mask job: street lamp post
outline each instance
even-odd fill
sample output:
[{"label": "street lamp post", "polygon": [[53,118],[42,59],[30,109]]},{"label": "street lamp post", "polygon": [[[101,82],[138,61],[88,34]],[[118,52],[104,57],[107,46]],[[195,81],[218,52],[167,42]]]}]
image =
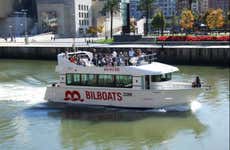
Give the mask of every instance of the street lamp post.
[{"label": "street lamp post", "polygon": [[20,10],[23,12],[24,16],[24,20],[25,34],[25,44],[28,44],[28,39],[27,26],[27,11],[29,10],[24,9]]},{"label": "street lamp post", "polygon": [[106,38],[106,28],[107,30],[106,21],[106,16],[105,19],[104,24],[105,30],[104,35],[105,33],[105,40]]},{"label": "street lamp post", "polygon": [[74,52],[75,50],[75,44],[76,40],[75,42],[76,36],[76,25],[75,27],[76,21],[75,23],[76,20],[74,12],[72,15],[74,19],[73,20],[73,34],[72,32],[73,38],[73,43],[72,46]]},{"label": "street lamp post", "polygon": [[11,25],[9,25],[10,35],[11,42],[13,42],[13,38],[12,31],[13,26]]},{"label": "street lamp post", "polygon": [[107,24],[108,20],[107,16],[105,16],[105,39],[107,40],[108,39],[107,32],[108,28],[107,30],[108,27]]}]

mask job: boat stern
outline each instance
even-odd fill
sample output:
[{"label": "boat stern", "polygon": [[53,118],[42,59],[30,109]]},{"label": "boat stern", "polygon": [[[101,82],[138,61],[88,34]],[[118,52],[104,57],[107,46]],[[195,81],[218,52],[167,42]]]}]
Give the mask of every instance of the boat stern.
[{"label": "boat stern", "polygon": [[55,99],[55,90],[54,92],[55,88],[51,86],[48,86],[46,89],[45,95],[44,99],[49,102],[50,102]]}]

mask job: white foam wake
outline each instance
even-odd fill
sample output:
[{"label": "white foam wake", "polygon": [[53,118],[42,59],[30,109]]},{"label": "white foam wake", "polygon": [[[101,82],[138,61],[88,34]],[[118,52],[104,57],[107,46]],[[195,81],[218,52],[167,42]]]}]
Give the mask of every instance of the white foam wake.
[{"label": "white foam wake", "polygon": [[23,101],[29,104],[34,104],[38,103],[45,102],[44,97],[46,88],[44,87],[36,87],[26,86],[10,84],[3,84],[5,85],[0,85],[0,100],[9,101]]},{"label": "white foam wake", "polygon": [[193,101],[190,106],[192,111],[192,112],[196,112],[198,110],[202,107],[202,104],[201,103],[197,101]]}]

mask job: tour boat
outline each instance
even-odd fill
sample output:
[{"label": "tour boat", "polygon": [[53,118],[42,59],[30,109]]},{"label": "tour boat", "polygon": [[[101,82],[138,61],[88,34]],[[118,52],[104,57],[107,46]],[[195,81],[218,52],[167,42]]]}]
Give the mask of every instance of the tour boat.
[{"label": "tour boat", "polygon": [[[142,109],[161,108],[182,105],[189,105],[200,93],[202,89],[193,87],[191,83],[178,82],[172,81],[172,74],[180,70],[176,67],[157,62],[151,62],[152,55],[136,57],[131,58],[132,65],[111,65],[101,66],[93,64],[93,53],[85,51],[78,51],[76,52],[58,54],[58,64],[56,67],[56,71],[60,76],[59,82],[58,82],[47,87],[45,98],[48,102],[75,105],[112,107],[131,108],[144,108]],[[83,62],[83,64],[79,64],[71,60],[72,57],[77,58],[77,60]]]}]

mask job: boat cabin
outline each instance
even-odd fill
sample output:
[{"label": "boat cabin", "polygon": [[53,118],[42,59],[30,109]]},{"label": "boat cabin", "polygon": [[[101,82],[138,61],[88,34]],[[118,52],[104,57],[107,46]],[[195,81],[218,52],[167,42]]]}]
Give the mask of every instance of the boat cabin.
[{"label": "boat cabin", "polygon": [[147,90],[152,89],[157,87],[155,86],[163,83],[172,79],[172,73],[170,73],[159,75],[147,75],[139,76],[127,75],[99,74],[92,74],[72,73],[67,73],[65,77],[66,81],[65,82],[66,86],[78,86],[93,87],[97,87],[116,88],[126,88],[141,89],[145,89]]},{"label": "boat cabin", "polygon": [[[70,62],[69,57],[64,57],[66,56],[60,54],[58,58],[58,65],[56,70],[60,75],[60,82],[64,86],[74,86],[91,87],[118,88],[150,90],[153,89],[159,89],[160,86],[167,84],[167,81],[170,81],[172,78],[172,73],[179,70],[178,68],[164,64],[156,62],[148,63],[148,62],[141,65],[123,66],[98,66],[90,65],[90,62],[92,59],[92,55],[88,57],[88,56],[81,52],[79,52],[78,55],[87,60],[89,60],[89,62],[85,62],[86,65],[77,65],[74,63]],[[74,55],[72,52],[68,55]]]}]

